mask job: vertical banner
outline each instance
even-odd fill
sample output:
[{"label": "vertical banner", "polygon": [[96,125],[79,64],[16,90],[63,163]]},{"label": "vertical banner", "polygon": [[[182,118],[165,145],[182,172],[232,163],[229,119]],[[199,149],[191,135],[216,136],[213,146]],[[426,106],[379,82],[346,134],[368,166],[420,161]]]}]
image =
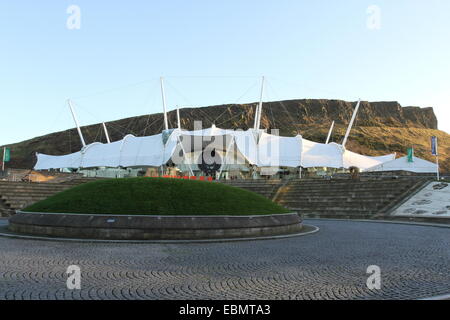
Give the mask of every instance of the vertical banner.
[{"label": "vertical banner", "polygon": [[431,151],[432,155],[437,156],[438,156],[437,139],[437,137],[436,136],[432,136],[431,139]]},{"label": "vertical banner", "polygon": [[414,153],[414,149],[412,148],[408,148],[407,151],[407,161],[411,163],[414,162],[413,157]]},{"label": "vertical banner", "polygon": [[3,161],[5,162],[9,162],[10,160],[10,150],[9,148],[5,148],[4,151]]},{"label": "vertical banner", "polygon": [[432,136],[431,139],[431,152],[436,158],[437,173],[436,171],[437,178],[438,182],[440,180],[439,167],[438,150],[438,140],[436,136]]},{"label": "vertical banner", "polygon": [[3,172],[5,169],[5,163],[10,161],[10,149],[5,147],[3,149],[3,153],[1,169]]}]

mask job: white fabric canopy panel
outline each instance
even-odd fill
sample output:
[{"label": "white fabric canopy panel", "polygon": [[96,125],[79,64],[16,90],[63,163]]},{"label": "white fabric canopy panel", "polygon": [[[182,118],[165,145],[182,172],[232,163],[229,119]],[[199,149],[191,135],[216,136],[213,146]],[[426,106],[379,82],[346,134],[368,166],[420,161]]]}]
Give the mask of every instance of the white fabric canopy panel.
[{"label": "white fabric canopy panel", "polygon": [[348,150],[343,151],[343,164],[344,168],[348,168],[353,166],[357,167],[363,171],[367,170],[369,168],[395,159],[395,153],[383,156],[374,157],[362,155]]},{"label": "white fabric canopy panel", "polygon": [[[244,139],[250,137],[247,133],[242,131],[224,130],[213,127],[209,129],[193,131],[186,131],[177,129],[172,132],[165,146],[164,163],[171,160],[175,163],[181,162],[183,153],[189,154],[193,152],[201,151],[206,147],[209,149],[226,152],[227,148],[236,149],[238,155],[239,163],[245,163],[246,159],[249,163],[254,163],[249,159],[247,159],[245,150],[246,140],[250,143],[250,149],[253,149],[252,146],[256,147],[253,136],[251,139]],[[237,140],[239,140],[239,144],[238,146]]]},{"label": "white fabric canopy panel", "polygon": [[436,164],[426,160],[418,158],[413,156],[413,162],[408,162],[408,157],[407,156],[383,163],[367,169],[366,171],[370,172],[383,171],[406,171],[418,173],[437,173],[437,166]]},{"label": "white fabric canopy panel", "polygon": [[256,165],[258,162],[258,149],[256,141],[257,134],[252,130],[250,129],[246,131],[238,130],[234,131],[233,135],[235,143],[237,147],[240,152],[251,165]]},{"label": "white fabric canopy panel", "polygon": [[120,149],[123,140],[109,144],[95,143],[88,145],[85,149],[81,151],[82,157],[81,167],[83,168],[98,167],[102,166],[107,167],[116,167],[120,166],[120,159],[119,157],[120,153]]},{"label": "white fabric canopy panel", "polygon": [[164,151],[164,147],[162,138],[162,134],[152,136],[140,137],[129,136],[124,142],[120,152],[120,166],[125,167],[152,166],[159,166],[163,163]]},{"label": "white fabric canopy panel", "polygon": [[[354,166],[364,169],[395,159],[395,155],[390,155],[379,157],[370,157],[344,150],[341,145],[334,143],[327,144],[317,143],[303,138],[299,135],[295,137],[285,137],[268,134],[264,132],[257,133],[251,129],[246,131],[221,129],[214,126],[208,129],[189,131],[174,129],[169,132],[145,137],[126,136],[121,140],[108,144],[98,143],[92,143],[79,152],[62,156],[53,156],[37,153],[38,160],[35,166],[36,170],[68,168],[117,167],[130,167],[161,166],[183,154],[182,149],[187,153],[200,151],[190,143],[180,143],[180,141],[187,141],[191,138],[200,139],[200,146],[210,145],[208,147],[224,151],[228,148],[237,149],[238,154],[250,164],[260,167],[325,167],[338,168]],[[199,137],[204,137],[204,144]],[[214,138],[214,143],[209,145]]]},{"label": "white fabric canopy panel", "polygon": [[81,152],[77,152],[71,154],[59,156],[55,156],[38,153],[36,153],[37,158],[37,162],[33,169],[37,170],[46,170],[50,169],[69,168],[79,168],[81,165],[82,157]]},{"label": "white fabric canopy panel", "polygon": [[297,167],[301,166],[302,144],[301,136],[293,137],[284,137],[262,133],[258,145],[258,156],[257,167],[278,167],[282,166],[287,167]]},{"label": "white fabric canopy panel", "polygon": [[302,141],[301,166],[305,168],[316,167],[320,167],[343,168],[342,149],[340,145],[333,143],[327,144],[317,143],[303,138]]}]

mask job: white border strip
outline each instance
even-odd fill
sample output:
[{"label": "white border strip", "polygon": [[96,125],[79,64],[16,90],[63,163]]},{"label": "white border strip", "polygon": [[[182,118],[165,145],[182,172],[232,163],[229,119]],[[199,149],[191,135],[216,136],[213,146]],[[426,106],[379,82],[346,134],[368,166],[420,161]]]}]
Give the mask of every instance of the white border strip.
[{"label": "white border strip", "polygon": [[439,300],[450,300],[450,294],[446,294],[444,295],[432,296],[432,297],[417,299],[418,300],[426,301]]},{"label": "white border strip", "polygon": [[405,225],[412,225],[428,227],[450,228],[450,224],[440,224],[434,223],[407,221],[382,220],[378,220],[358,219],[348,219],[326,218],[314,218],[304,217],[303,216],[302,221],[309,220],[314,220],[321,221],[319,220],[328,221],[335,221],[354,222],[358,222],[379,223],[402,224]]},{"label": "white border strip", "polygon": [[143,214],[139,215],[113,214],[104,213],[100,214],[94,213],[89,214],[87,213],[55,213],[33,212],[28,212],[19,210],[15,210],[17,214],[28,214],[51,215],[64,215],[83,216],[106,217],[142,217],[165,218],[181,218],[179,217],[188,218],[210,218],[214,217],[233,218],[256,218],[258,217],[281,216],[298,215],[298,213],[296,212],[277,214],[271,214],[249,215],[159,215]]}]

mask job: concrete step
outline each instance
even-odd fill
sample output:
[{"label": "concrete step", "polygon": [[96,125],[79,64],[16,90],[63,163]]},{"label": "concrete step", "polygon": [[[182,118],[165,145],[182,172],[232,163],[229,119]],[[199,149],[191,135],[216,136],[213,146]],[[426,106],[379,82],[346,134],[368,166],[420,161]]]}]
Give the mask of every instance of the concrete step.
[{"label": "concrete step", "polygon": [[3,187],[10,188],[19,187],[23,187],[40,188],[38,187],[45,188],[60,188],[68,186],[67,184],[61,184],[51,183],[53,184],[47,183],[42,183],[22,182],[0,182],[0,188],[5,188]]},{"label": "concrete step", "polygon": [[8,203],[16,201],[33,201],[35,202],[43,200],[49,198],[45,196],[41,197],[8,197],[2,196],[1,199],[6,203]]},{"label": "concrete step", "polygon": [[248,187],[242,188],[244,187],[237,187],[239,188],[247,190],[256,192],[261,191],[272,191],[275,189],[273,188],[267,188],[261,187],[263,188]]},{"label": "concrete step", "polygon": [[404,189],[394,192],[382,192],[364,191],[358,192],[354,191],[348,192],[335,192],[331,193],[325,192],[286,192],[284,191],[280,192],[280,196],[283,196],[283,198],[309,199],[321,199],[332,198],[336,199],[343,198],[341,199],[353,198],[355,199],[360,198],[365,198],[388,197],[394,197],[398,194]]},{"label": "concrete step", "polygon": [[309,187],[299,186],[292,186],[286,187],[286,189],[295,192],[307,191],[311,192],[318,191],[316,192],[331,191],[348,191],[373,190],[377,191],[378,190],[382,191],[383,190],[395,190],[407,188],[411,185],[390,185],[388,186],[365,186],[367,187],[359,186],[313,186]]},{"label": "concrete step", "polygon": [[275,179],[252,179],[238,179],[234,180],[220,180],[217,182],[224,183],[260,183],[264,184],[275,183],[281,183],[282,181],[283,180]]},{"label": "concrete step", "polygon": [[32,188],[28,189],[24,188],[11,188],[9,189],[0,189],[0,194],[11,193],[41,193],[46,194],[60,192],[65,190],[67,189],[46,189]]},{"label": "concrete step", "polygon": [[[259,180],[234,181],[226,183],[238,187],[269,196],[268,190],[274,190],[270,195],[271,196],[277,193],[277,202],[280,204],[306,215],[334,218],[369,218],[374,216],[381,210],[395,201],[413,187],[418,181],[404,179],[406,180],[381,179],[373,180],[368,178],[357,181],[348,179],[330,180],[315,180],[295,179],[284,182],[280,181],[275,185]],[[279,189],[283,184],[283,188]]]},{"label": "concrete step", "polygon": [[289,182],[281,189],[277,198],[280,204],[299,212],[306,216],[336,218],[369,218],[375,216],[380,210],[396,200],[400,196],[406,192],[417,183],[417,181],[405,180],[400,181],[396,180],[380,181],[350,181],[346,180],[334,181],[304,181],[298,180]]},{"label": "concrete step", "polygon": [[90,178],[86,179],[75,179],[68,181],[65,183],[49,183],[51,182],[43,183],[17,182],[0,182],[0,197],[6,207],[14,212],[14,210],[21,209],[38,201],[43,200],[55,194],[68,189],[78,184],[98,180],[100,179],[93,179]]},{"label": "concrete step", "polygon": [[285,205],[285,207],[292,209],[304,211],[303,210],[309,211],[307,210],[319,212],[332,211],[344,211],[367,212],[375,212],[381,207],[377,206],[345,206],[331,205],[325,206],[327,205],[321,206],[311,206],[299,204],[294,204],[290,205]]},{"label": "concrete step", "polygon": [[25,198],[47,198],[57,193],[42,194],[42,193],[20,193],[15,194],[7,193],[8,194],[2,193],[4,194],[1,194],[0,198],[6,199]]},{"label": "concrete step", "polygon": [[386,199],[392,198],[397,195],[392,193],[386,194],[375,194],[371,193],[361,194],[346,193],[342,195],[340,194],[315,194],[311,195],[305,194],[298,195],[289,193],[290,194],[281,194],[279,199],[294,200],[316,201],[329,200],[355,201],[363,199],[377,199],[381,198]]},{"label": "concrete step", "polygon": [[32,182],[14,181],[16,182],[10,181],[0,181],[0,186],[8,185],[9,186],[27,185],[36,186],[57,186],[61,184],[50,183],[38,182]]},{"label": "concrete step", "polygon": [[15,208],[15,205],[19,204],[30,203],[34,203],[38,201],[40,201],[45,199],[47,198],[44,198],[35,200],[31,199],[12,199],[4,201],[4,202],[12,208]]},{"label": "concrete step", "polygon": [[349,205],[358,205],[362,204],[367,205],[376,205],[380,203],[386,203],[392,201],[393,198],[381,198],[375,199],[370,199],[347,200],[338,199],[315,200],[307,200],[285,199],[278,199],[277,202],[283,205],[290,205],[298,203],[304,205],[310,205],[337,204],[341,204],[346,206]]},{"label": "concrete step", "polygon": [[231,186],[234,187],[239,188],[247,190],[256,190],[254,191],[263,190],[275,190],[278,188],[273,187],[257,186]]},{"label": "concrete step", "polygon": [[387,185],[336,185],[313,185],[309,186],[297,185],[289,185],[291,188],[296,189],[335,189],[339,188],[350,189],[358,189],[356,188],[365,189],[370,189],[391,188],[406,187],[410,185],[408,184],[398,184],[396,185],[391,184]]},{"label": "concrete step", "polygon": [[[254,192],[256,193],[264,195],[270,195],[274,192],[270,191],[257,191],[259,192]],[[247,190],[250,191],[252,190]]]},{"label": "concrete step", "polygon": [[303,218],[318,218],[339,219],[370,219],[372,218],[374,214],[368,214],[362,213],[354,214],[346,212],[321,213],[316,213],[310,212],[312,213],[302,213]]},{"label": "concrete step", "polygon": [[28,188],[12,188],[8,189],[0,189],[0,192],[3,193],[32,193],[30,192],[51,193],[60,192],[66,190],[67,190],[67,188],[53,189],[46,189],[32,188],[26,189]]},{"label": "concrete step", "polygon": [[69,189],[68,187],[54,188],[48,188],[30,187],[13,187],[9,188],[0,188],[0,192],[29,192],[33,191],[46,192],[56,192]]},{"label": "concrete step", "polygon": [[292,207],[291,210],[304,214],[337,214],[358,215],[368,215],[376,213],[376,211],[374,210],[369,210],[365,211],[359,210],[355,208],[338,208],[326,210],[317,210],[309,208],[298,208]]},{"label": "concrete step", "polygon": [[408,179],[403,180],[395,179],[376,179],[354,180],[344,180],[340,179],[338,180],[330,179],[332,180],[318,179],[292,179],[288,181],[290,182],[288,183],[302,184],[365,184],[388,183],[398,183],[407,181],[411,181]]},{"label": "concrete step", "polygon": [[290,202],[296,201],[299,202],[326,202],[331,201],[352,202],[365,201],[369,202],[374,201],[374,202],[379,201],[387,201],[395,199],[397,195],[377,195],[355,196],[348,195],[346,196],[335,196],[337,197],[329,196],[319,196],[309,197],[305,196],[299,197],[291,195],[284,196],[280,196],[278,199],[279,202],[285,201]]}]

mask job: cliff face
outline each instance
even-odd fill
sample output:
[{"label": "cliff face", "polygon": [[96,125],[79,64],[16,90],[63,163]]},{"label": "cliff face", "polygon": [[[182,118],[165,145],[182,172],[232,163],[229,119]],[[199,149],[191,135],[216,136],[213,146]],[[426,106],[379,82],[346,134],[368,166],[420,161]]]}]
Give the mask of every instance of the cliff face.
[{"label": "cliff face", "polygon": [[[437,130],[437,120],[432,108],[402,107],[398,102],[362,102],[347,145],[350,150],[369,155],[378,155],[394,152],[404,154],[407,148],[413,146],[418,156],[427,159],[432,160],[429,150],[429,140],[432,135],[438,136],[441,156],[441,165],[445,171],[450,171],[450,137],[447,133]],[[261,124],[264,129],[279,129],[281,135],[293,135],[300,134],[304,137],[319,142],[324,142],[330,125],[333,120],[337,123],[331,141],[341,142],[356,103],[339,100],[290,100],[264,103]],[[203,128],[209,127],[214,123],[217,127],[233,129],[247,129],[253,127],[256,103],[237,105],[222,105],[209,107],[180,109],[182,129],[194,130],[194,121],[202,121]],[[58,155],[79,151],[82,146],[75,128],[65,131],[50,134],[11,145],[12,157],[9,167],[20,168],[31,168],[35,162],[35,152]],[[127,133],[142,136],[160,133],[163,128],[163,115],[159,113],[112,121],[106,124],[113,141],[122,139]],[[86,143],[98,142],[107,142],[101,124],[82,127]],[[176,111],[168,113],[169,127],[176,127]]]},{"label": "cliff face", "polygon": [[[362,126],[378,126],[401,127],[415,127],[422,128],[437,129],[437,120],[432,108],[406,107],[403,108],[398,102],[362,102],[359,111],[357,119],[357,125]],[[348,124],[356,104],[355,102],[349,102],[338,100],[295,100],[288,101],[268,103],[269,108],[265,114],[270,117],[270,109],[275,110],[281,104],[282,107],[280,111],[286,113],[286,108],[298,124],[328,124],[334,120],[338,124]]]}]

